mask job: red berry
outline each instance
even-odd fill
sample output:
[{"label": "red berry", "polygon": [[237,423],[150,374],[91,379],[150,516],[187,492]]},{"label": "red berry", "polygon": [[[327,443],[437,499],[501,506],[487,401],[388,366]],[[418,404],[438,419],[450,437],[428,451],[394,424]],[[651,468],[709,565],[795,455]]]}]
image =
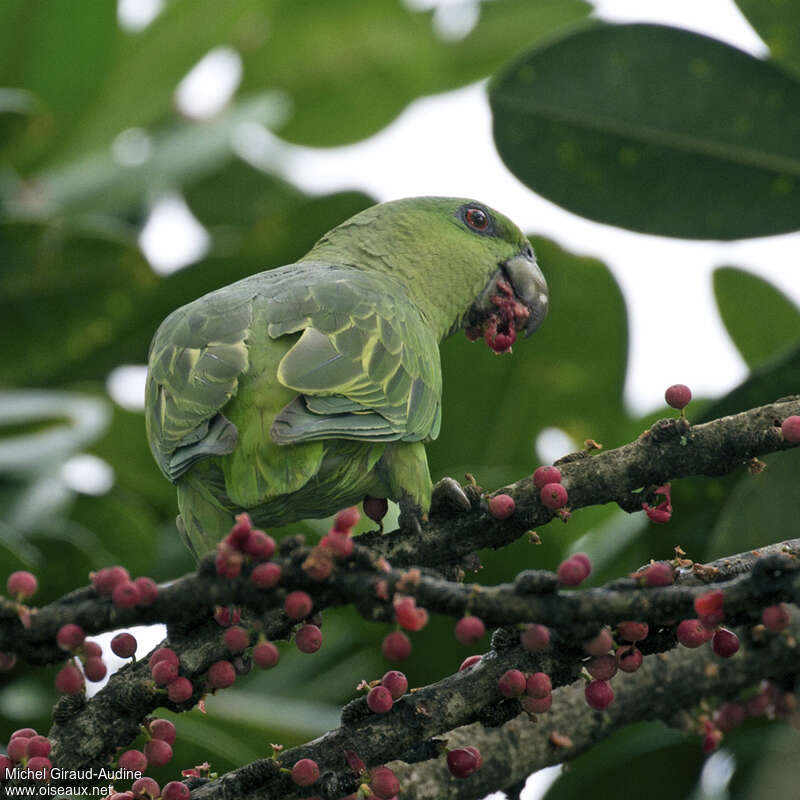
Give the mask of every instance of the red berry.
[{"label": "red berry", "polygon": [[613,640],[608,628],[603,628],[594,638],[583,643],[583,649],[588,655],[595,656],[603,655],[609,652],[613,646]]},{"label": "red berry", "polygon": [[688,619],[680,622],[676,631],[676,635],[679,643],[688,648],[696,648],[707,642],[713,636],[713,632],[701,624],[700,620],[696,619]]},{"label": "red berry", "polygon": [[244,544],[243,549],[244,553],[258,560],[267,560],[271,558],[275,552],[276,546],[275,540],[263,531],[258,530],[251,531]]},{"label": "red berry", "polygon": [[541,698],[538,698],[527,695],[521,698],[521,704],[524,710],[530,714],[537,714],[544,713],[550,709],[552,704],[552,693],[550,693]]},{"label": "red berry", "polygon": [[48,756],[51,750],[51,742],[47,737],[39,735],[35,735],[27,739],[27,754],[30,758],[35,756],[44,757]]},{"label": "red berry", "polygon": [[16,762],[23,760],[27,755],[27,750],[29,738],[16,736],[10,739],[6,748],[9,758]]},{"label": "red berry", "polygon": [[237,624],[241,618],[241,610],[236,607],[227,607],[218,606],[215,608],[214,619],[222,628]]},{"label": "red berry", "polygon": [[132,657],[135,653],[138,645],[137,641],[133,635],[127,632],[116,634],[111,640],[110,647],[114,654],[121,658],[127,658]]},{"label": "red berry", "polygon": [[593,680],[585,686],[585,698],[588,705],[598,710],[603,710],[614,700],[614,692],[609,682],[602,680]]},{"label": "red berry", "polygon": [[360,518],[360,514],[355,506],[347,508],[337,513],[334,519],[333,529],[340,532],[348,532],[356,525]]},{"label": "red berry", "polygon": [[558,483],[548,483],[540,490],[540,498],[543,505],[550,510],[556,510],[566,506],[568,499],[568,493],[562,484]]},{"label": "red berry", "polygon": [[386,635],[382,643],[382,652],[385,658],[391,661],[402,661],[409,657],[411,650],[411,643],[407,635],[400,631],[396,631]]},{"label": "red berry", "polygon": [[83,643],[80,649],[82,655],[85,659],[92,658],[102,658],[103,654],[101,646],[96,642],[86,639]]},{"label": "red berry", "polygon": [[144,606],[149,606],[153,604],[157,598],[159,593],[158,586],[152,578],[143,576],[135,579],[133,582],[139,594],[138,604]]},{"label": "red berry", "polygon": [[706,733],[703,739],[702,749],[704,754],[708,755],[717,749],[722,739],[722,732],[716,729],[712,729]]},{"label": "red berry", "polygon": [[135,584],[131,581],[122,581],[113,588],[111,595],[112,603],[118,608],[130,608],[138,604],[139,600],[139,591]]},{"label": "red berry", "polygon": [[383,766],[372,770],[369,784],[373,794],[382,800],[390,800],[400,792],[400,783],[393,771],[387,767]]},{"label": "red berry", "polygon": [[190,791],[187,785],[178,781],[171,781],[164,786],[161,793],[161,800],[189,800],[190,796]]},{"label": "red berry", "polygon": [[498,689],[503,696],[508,697],[519,697],[525,692],[526,686],[526,679],[524,674],[518,669],[511,669],[503,673],[498,680]]},{"label": "red berry", "polygon": [[312,785],[319,779],[320,773],[318,765],[314,760],[307,758],[303,758],[296,762],[291,770],[291,776],[293,781],[296,785],[304,787]]},{"label": "red berry", "polygon": [[52,768],[52,763],[47,757],[36,756],[27,760],[26,769],[33,773],[41,772],[44,773],[43,778],[46,781],[49,777],[50,771]]},{"label": "red berry", "polygon": [[90,577],[93,589],[100,595],[111,595],[115,586],[123,582],[131,580],[127,569],[121,566],[113,566],[104,568],[96,572],[90,573]]},{"label": "red berry", "polygon": [[366,700],[368,707],[375,713],[381,714],[389,712],[393,705],[393,698],[389,689],[381,685],[373,687],[368,693]]},{"label": "red berry", "polygon": [[327,579],[333,573],[333,562],[328,551],[324,548],[319,548],[304,562],[303,567],[304,571],[315,581],[322,581]]},{"label": "red berry", "polygon": [[609,654],[592,657],[585,665],[586,669],[593,678],[600,680],[609,680],[618,672],[618,666],[615,657]]},{"label": "red berry", "polygon": [[447,752],[447,768],[454,777],[459,778],[465,778],[477,771],[478,767],[478,759],[473,752],[464,748],[457,748]]},{"label": "red berry", "polygon": [[101,658],[92,657],[85,660],[84,665],[84,672],[87,679],[92,682],[98,682],[104,679],[107,673],[107,668],[104,662]]},{"label": "red berry", "polygon": [[77,650],[82,645],[85,638],[85,632],[81,627],[75,624],[69,623],[64,625],[58,630],[56,639],[59,647],[67,651]]},{"label": "red berry", "polygon": [[150,721],[148,728],[151,738],[165,741],[172,746],[176,737],[176,730],[174,725],[171,721],[164,719],[158,718]]},{"label": "red berry", "polygon": [[0,780],[5,780],[9,778],[14,768],[14,763],[11,758],[5,755],[0,755]]},{"label": "red berry", "polygon": [[253,569],[250,575],[250,580],[257,588],[264,589],[270,589],[276,586],[280,582],[282,569],[278,564],[271,562],[257,564]]},{"label": "red berry", "polygon": [[37,731],[34,729],[29,727],[25,727],[27,728],[18,729],[12,733],[9,739],[19,737],[28,739],[32,737],[37,735]]},{"label": "red berry", "polygon": [[800,443],[800,416],[793,415],[786,418],[781,425],[781,431],[786,441],[793,444]]},{"label": "red berry", "polygon": [[532,697],[542,699],[552,692],[552,683],[550,678],[545,672],[538,672],[531,675],[527,678],[525,690],[526,694]]},{"label": "red berry", "polygon": [[656,524],[665,524],[671,519],[672,513],[672,506],[665,502],[655,507],[651,507],[647,503],[643,503],[642,507],[649,519]]},{"label": "red berry", "polygon": [[83,676],[79,669],[71,662],[63,666],[56,676],[55,685],[58,691],[65,694],[74,694],[82,691],[84,684]]},{"label": "red berry", "polygon": [[762,622],[767,629],[773,632],[779,632],[785,629],[789,625],[790,617],[788,610],[782,602],[775,605],[764,608],[761,617]]},{"label": "red berry", "polygon": [[628,642],[637,642],[646,638],[649,631],[649,626],[645,623],[630,621],[618,622],[618,631],[621,639]]},{"label": "red berry", "polygon": [[393,603],[396,621],[403,628],[410,631],[417,631],[423,628],[428,622],[428,613],[426,609],[417,607],[415,599],[409,596],[397,596]]},{"label": "red berry", "polygon": [[122,769],[133,771],[143,772],[147,769],[148,763],[144,753],[138,750],[132,749],[126,751],[119,756],[118,761],[118,766]]},{"label": "red berry", "polygon": [[615,654],[616,665],[624,672],[629,673],[637,671],[641,666],[643,662],[643,655],[635,646],[631,645],[618,647]]},{"label": "red berry", "polygon": [[186,677],[177,677],[167,687],[167,694],[171,702],[178,704],[186,702],[192,697],[194,690],[192,683]]},{"label": "red berry", "polygon": [[562,478],[560,470],[553,466],[540,466],[533,472],[533,481],[536,488],[541,490],[547,485],[552,483],[559,484]]},{"label": "red berry", "polygon": [[705,618],[715,618],[723,613],[724,597],[723,591],[718,590],[714,590],[705,593],[695,598],[694,603],[694,608],[701,622],[705,622]]},{"label": "red berry", "polygon": [[249,515],[245,512],[238,514],[235,518],[235,523],[224,540],[224,544],[229,548],[235,550],[240,550],[247,539],[252,529],[252,521]]},{"label": "red berry", "polygon": [[144,745],[144,753],[150,767],[161,767],[168,763],[171,759],[173,754],[171,745],[166,741],[162,739],[152,739]]},{"label": "red berry", "polygon": [[150,656],[148,663],[150,669],[152,670],[156,663],[162,661],[166,661],[174,664],[176,667],[179,666],[179,660],[177,654],[171,648],[165,647],[156,649]]},{"label": "red berry", "polygon": [[473,655],[466,658],[459,667],[459,671],[463,671],[471,666],[480,662],[482,658],[482,655]]},{"label": "red berry", "polygon": [[742,704],[733,702],[727,702],[722,705],[714,712],[713,719],[715,726],[722,732],[727,734],[743,723],[747,715],[746,709]]},{"label": "red berry", "polygon": [[388,511],[388,501],[384,498],[378,498],[367,495],[364,499],[362,505],[365,515],[372,520],[379,523],[385,516]]},{"label": "red berry", "polygon": [[133,793],[134,800],[156,800],[161,794],[161,790],[158,783],[153,779],[149,777],[142,777],[135,781],[132,785],[131,789]]},{"label": "red berry", "polygon": [[544,650],[548,647],[550,639],[550,631],[546,626],[538,624],[528,624],[520,634],[520,641],[523,648],[529,652],[540,652]]},{"label": "red berry", "polygon": [[381,684],[387,688],[394,700],[398,699],[404,695],[408,689],[408,681],[404,673],[396,670],[390,670],[385,673],[381,680]]},{"label": "red berry", "polygon": [[178,677],[179,669],[177,665],[173,662],[168,660],[163,660],[154,664],[151,670],[151,675],[155,683],[160,686],[166,686]]},{"label": "red berry", "polygon": [[247,649],[249,645],[249,634],[245,629],[239,626],[234,626],[225,630],[223,637],[224,642],[226,646],[231,653],[240,653]]},{"label": "red berry", "polygon": [[276,646],[272,642],[264,641],[256,645],[253,650],[253,659],[257,666],[265,669],[270,668],[276,665],[279,659],[279,652]]},{"label": "red berry", "polygon": [[740,644],[739,640],[735,633],[725,628],[718,628],[713,636],[712,643],[712,650],[719,656],[725,658],[730,658],[739,650]]},{"label": "red berry", "polygon": [[666,562],[655,562],[640,570],[633,574],[632,577],[638,580],[642,580],[645,586],[652,587],[657,587],[670,585],[674,583],[674,571],[671,565]]},{"label": "red berry", "polygon": [[233,549],[223,541],[218,546],[215,558],[215,569],[217,574],[222,578],[230,580],[234,579],[239,576],[242,567],[243,559],[242,553],[238,550]]},{"label": "red berry", "polygon": [[304,591],[292,591],[286,598],[284,604],[284,608],[287,615],[292,621],[299,621],[305,618],[310,614],[313,607],[313,602],[311,597]]},{"label": "red berry", "polygon": [[15,654],[11,653],[4,652],[0,652],[0,671],[9,671],[13,669],[16,664],[17,658]]},{"label": "red berry", "polygon": [[37,579],[31,572],[25,571],[15,571],[7,578],[7,594],[20,600],[28,599],[34,595],[38,588],[38,583]]},{"label": "red berry", "polygon": [[667,388],[665,392],[665,402],[671,407],[677,409],[682,409],[686,407],[691,400],[692,394],[688,386],[681,384],[676,384]]},{"label": "red berry", "polygon": [[482,620],[476,616],[465,616],[456,623],[455,630],[455,635],[458,641],[464,645],[470,645],[474,644],[482,638],[485,633],[485,626]]},{"label": "red berry", "polygon": [[513,498],[506,494],[500,494],[489,498],[488,505],[489,514],[494,518],[498,520],[505,520],[509,518],[513,515],[515,508],[515,502]]},{"label": "red berry", "polygon": [[295,643],[298,649],[303,653],[310,654],[319,650],[322,644],[323,637],[322,632],[318,626],[311,624],[306,624],[297,631],[295,638]]},{"label": "red berry", "polygon": [[349,534],[331,530],[320,542],[320,546],[324,547],[331,551],[336,558],[341,559],[349,558],[352,554],[354,547],[354,543]]},{"label": "red berry", "polygon": [[587,569],[585,561],[577,556],[576,554],[561,562],[557,570],[557,574],[560,584],[567,586],[576,586],[583,582],[589,574],[591,570]]},{"label": "red berry", "polygon": [[212,664],[209,668],[207,675],[209,685],[215,689],[220,689],[229,687],[235,682],[236,673],[232,663],[226,660],[221,660]]}]

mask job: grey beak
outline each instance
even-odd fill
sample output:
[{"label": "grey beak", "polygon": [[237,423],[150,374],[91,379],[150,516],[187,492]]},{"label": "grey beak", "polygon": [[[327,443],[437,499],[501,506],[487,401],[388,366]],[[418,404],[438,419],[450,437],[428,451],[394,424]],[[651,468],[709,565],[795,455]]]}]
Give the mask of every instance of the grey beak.
[{"label": "grey beak", "polygon": [[529,309],[530,315],[524,329],[526,338],[542,324],[547,314],[548,308],[548,290],[547,283],[537,263],[532,250],[527,249],[507,260],[503,265],[517,297]]}]

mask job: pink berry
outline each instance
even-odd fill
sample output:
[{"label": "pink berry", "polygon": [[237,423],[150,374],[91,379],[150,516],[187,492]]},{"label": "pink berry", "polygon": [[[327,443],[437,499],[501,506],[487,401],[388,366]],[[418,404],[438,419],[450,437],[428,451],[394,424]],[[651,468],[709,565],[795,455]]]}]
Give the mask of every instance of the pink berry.
[{"label": "pink berry", "polygon": [[92,682],[98,682],[104,679],[107,673],[107,668],[104,662],[101,658],[92,657],[87,659],[84,663],[84,672],[87,679]]},{"label": "pink berry", "polygon": [[455,627],[455,635],[457,640],[464,645],[473,645],[485,635],[485,626],[482,620],[476,616],[465,616],[458,621]]},{"label": "pink berry", "polygon": [[518,669],[511,669],[503,673],[498,680],[498,689],[503,696],[508,697],[518,697],[522,695],[526,688],[526,679],[524,674]]},{"label": "pink berry", "polygon": [[615,660],[618,668],[624,672],[629,673],[637,671],[641,666],[643,662],[643,655],[635,646],[631,645],[618,647],[615,653]]},{"label": "pink berry", "polygon": [[274,539],[263,531],[259,530],[252,530],[244,544],[243,549],[244,553],[258,560],[269,560],[273,555],[276,548],[276,543]]},{"label": "pink berry", "polygon": [[142,777],[135,781],[132,785],[131,789],[133,793],[134,800],[156,800],[161,794],[161,790],[159,785],[153,778],[147,777]]},{"label": "pink berry", "polygon": [[793,415],[786,418],[781,425],[781,431],[786,441],[793,444],[800,443],[800,416]]},{"label": "pink berry", "polygon": [[489,514],[494,518],[498,520],[505,520],[509,518],[513,515],[515,508],[515,502],[513,498],[506,494],[500,494],[489,498],[488,505]]},{"label": "pink berry", "polygon": [[329,550],[337,559],[346,559],[351,556],[354,548],[354,543],[349,534],[331,530],[320,542],[320,546]]},{"label": "pink berry", "polygon": [[84,684],[83,676],[79,669],[71,662],[63,666],[56,676],[55,684],[58,691],[64,694],[76,694],[83,690]]},{"label": "pink berry", "polygon": [[552,466],[540,466],[533,472],[533,481],[536,488],[541,490],[547,485],[553,483],[560,484],[562,477],[559,469]]},{"label": "pink berry", "polygon": [[96,572],[90,574],[93,589],[100,595],[109,596],[112,594],[114,587],[120,583],[131,580],[127,569],[121,566],[113,566],[104,568]]},{"label": "pink berry", "polygon": [[38,588],[38,583],[37,579],[31,572],[25,571],[15,571],[7,578],[7,593],[12,597],[22,600],[32,597],[36,592]]},{"label": "pink berry", "polygon": [[27,755],[30,757],[40,756],[41,757],[45,757],[49,755],[52,746],[50,741],[47,737],[39,735],[34,735],[27,740]]},{"label": "pink berry", "polygon": [[132,657],[135,653],[138,645],[137,641],[133,635],[127,632],[123,632],[118,634],[112,638],[110,645],[112,652],[120,658],[127,658]]},{"label": "pink berry", "polygon": [[176,729],[174,725],[171,721],[164,719],[158,718],[150,721],[148,728],[151,738],[165,741],[172,746],[176,737]]},{"label": "pink berry", "polygon": [[595,656],[603,655],[609,652],[613,646],[613,640],[608,628],[602,628],[594,638],[583,643],[583,649],[588,655]]},{"label": "pink berry", "polygon": [[577,586],[587,578],[590,573],[591,569],[587,569],[585,561],[577,556],[576,554],[561,562],[557,570],[558,579],[561,584],[567,586]]},{"label": "pink berry", "polygon": [[618,666],[615,657],[609,654],[592,657],[585,665],[586,669],[593,678],[600,680],[609,680],[618,672]]},{"label": "pink berry", "polygon": [[81,646],[80,651],[84,659],[93,658],[102,658],[103,654],[101,646],[96,642],[86,639]]},{"label": "pink berry", "polygon": [[190,791],[187,785],[178,781],[171,781],[164,786],[161,793],[161,800],[189,800],[190,796]]},{"label": "pink berry", "polygon": [[138,750],[132,749],[126,751],[119,756],[118,760],[118,764],[121,769],[133,771],[144,772],[149,764],[144,753]]},{"label": "pink berry", "polygon": [[223,637],[224,642],[226,646],[231,653],[240,653],[247,649],[249,645],[249,634],[245,629],[239,626],[234,626],[225,630]]},{"label": "pink berry", "polygon": [[13,732],[9,738],[9,739],[19,737],[28,739],[32,737],[37,735],[37,731],[34,729],[29,727],[25,727],[27,728],[18,729]]},{"label": "pink berry", "polygon": [[6,748],[8,756],[14,761],[18,762],[27,757],[27,751],[29,739],[24,737],[19,737],[17,736],[10,739]]},{"label": "pink berry", "polygon": [[704,644],[713,636],[713,632],[701,624],[700,620],[696,619],[688,619],[680,622],[675,633],[680,644],[688,648],[696,648]]},{"label": "pink berry", "polygon": [[666,562],[655,562],[633,574],[633,577],[643,581],[645,586],[652,587],[657,587],[671,585],[674,583],[674,571],[671,565]]},{"label": "pink berry", "polygon": [[241,552],[233,549],[223,541],[218,546],[215,558],[215,568],[217,575],[224,579],[231,580],[239,576],[243,562],[243,556]]},{"label": "pink berry", "polygon": [[364,499],[362,505],[365,515],[370,519],[376,522],[380,522],[385,516],[388,511],[388,501],[384,498],[378,498],[367,495]]},{"label": "pink berry", "polygon": [[391,661],[402,661],[409,657],[412,648],[411,643],[407,635],[400,631],[396,631],[388,634],[383,640],[381,649],[384,657]]},{"label": "pink berry", "polygon": [[264,589],[270,589],[276,586],[280,582],[282,570],[280,566],[272,561],[258,564],[254,567],[250,575],[250,580],[257,588]]},{"label": "pink berry", "polygon": [[356,525],[360,518],[360,514],[354,505],[337,513],[335,517],[333,526],[334,530],[341,532],[348,532]]},{"label": "pink berry", "polygon": [[167,689],[167,694],[171,702],[178,704],[188,701],[192,696],[194,692],[194,687],[189,679],[182,677],[178,677],[168,684]]},{"label": "pink berry", "polygon": [[529,696],[540,699],[545,697],[552,692],[552,683],[550,678],[545,672],[536,672],[527,677],[525,692]]},{"label": "pink berry", "polygon": [[785,629],[789,625],[790,617],[788,610],[782,602],[775,605],[764,608],[761,617],[762,622],[767,629],[773,632],[779,632]]},{"label": "pink berry", "polygon": [[11,775],[15,765],[12,759],[5,755],[0,755],[0,780],[7,780]]},{"label": "pink berry", "polygon": [[162,739],[152,739],[144,745],[144,753],[147,759],[148,765],[152,767],[160,767],[165,765],[171,760],[173,753],[171,745],[166,741]]},{"label": "pink berry", "polygon": [[235,518],[235,523],[226,537],[224,543],[227,547],[233,550],[240,550],[244,544],[252,530],[252,521],[249,515],[245,512],[238,514]]},{"label": "pink berry", "polygon": [[163,660],[154,664],[151,670],[151,675],[155,683],[160,686],[166,686],[178,677],[179,669],[177,665],[173,662],[168,660]]},{"label": "pink berry", "polygon": [[665,524],[671,519],[672,513],[672,509],[670,505],[666,503],[662,503],[655,507],[652,507],[646,503],[642,503],[642,507],[649,519],[656,524]]},{"label": "pink berry", "polygon": [[725,628],[718,628],[713,636],[712,643],[712,650],[719,656],[725,658],[730,658],[739,650],[740,644],[739,640],[735,633]]},{"label": "pink berry", "polygon": [[16,664],[17,658],[14,653],[0,652],[0,671],[9,671],[13,669]]},{"label": "pink berry", "polygon": [[414,598],[410,596],[398,596],[393,603],[395,618],[398,624],[405,629],[411,631],[419,631],[427,624],[429,616],[427,610],[416,606],[416,602]]},{"label": "pink berry", "polygon": [[285,612],[291,621],[299,621],[305,618],[310,614],[313,607],[313,602],[311,597],[304,591],[293,591],[287,595],[284,605]]},{"label": "pink berry", "polygon": [[228,607],[217,606],[215,609],[214,620],[222,627],[238,624],[241,618],[241,611],[239,608],[230,606]]},{"label": "pink berry", "polygon": [[593,680],[585,686],[585,698],[588,705],[593,708],[599,710],[605,709],[614,700],[614,693],[610,683],[604,680]]},{"label": "pink berry", "polygon": [[26,766],[29,771],[33,773],[39,772],[44,773],[43,777],[46,781],[49,777],[50,771],[52,768],[52,763],[47,757],[37,756],[28,759]]},{"label": "pink berry", "polygon": [[139,591],[135,584],[131,581],[122,581],[113,588],[111,595],[112,603],[118,608],[131,608],[138,604],[139,600]]},{"label": "pink berry", "polygon": [[727,734],[743,723],[747,715],[746,709],[742,704],[733,702],[727,702],[722,705],[714,712],[713,719],[715,726],[722,732]]},{"label": "pink berry", "polygon": [[77,650],[82,645],[85,638],[85,632],[81,627],[75,624],[69,623],[64,625],[58,630],[56,640],[59,647],[67,651]]},{"label": "pink berry", "polygon": [[540,652],[544,650],[548,647],[550,640],[550,631],[546,626],[538,624],[528,624],[520,635],[520,641],[523,648],[529,652]]},{"label": "pink berry", "polygon": [[463,671],[471,666],[480,662],[482,658],[482,655],[478,654],[477,655],[473,655],[466,658],[459,667],[459,671]]},{"label": "pink berry", "polygon": [[299,629],[295,636],[295,643],[298,649],[303,653],[310,654],[319,650],[322,644],[323,639],[322,632],[318,626],[311,624],[306,624]]},{"label": "pink berry", "polygon": [[142,606],[149,606],[153,604],[158,597],[159,592],[157,583],[150,577],[142,576],[135,579],[133,582],[138,592],[139,596],[138,604]]},{"label": "pink berry", "polygon": [[369,785],[374,795],[383,800],[391,800],[400,792],[400,783],[393,771],[387,767],[383,766],[372,770]]},{"label": "pink berry", "polygon": [[456,748],[448,752],[446,760],[448,769],[453,776],[457,778],[465,778],[477,771],[478,767],[478,760],[473,752],[464,748]]},{"label": "pink berry", "polygon": [[399,699],[408,691],[408,681],[404,673],[396,670],[390,670],[385,673],[381,680],[381,684],[389,690],[393,700]]},{"label": "pink berry", "polygon": [[677,409],[683,409],[688,405],[692,397],[692,393],[688,386],[681,384],[676,384],[667,388],[665,392],[665,402],[671,407]]},{"label": "pink berry", "polygon": [[393,705],[393,699],[390,690],[382,685],[379,685],[372,688],[367,695],[366,701],[369,708],[375,713],[381,714],[389,712]]},{"label": "pink berry", "polygon": [[539,714],[547,712],[552,707],[552,693],[550,693],[541,698],[534,697],[526,695],[521,698],[521,703],[524,710],[530,714]]},{"label": "pink berry", "polygon": [[618,622],[618,632],[621,639],[628,642],[637,642],[646,638],[649,631],[649,626],[645,623],[630,621]]},{"label": "pink berry", "polygon": [[157,662],[166,661],[172,663],[177,667],[179,666],[179,660],[175,651],[167,647],[157,648],[150,656],[148,664],[151,671]]},{"label": "pink berry", "polygon": [[540,498],[543,505],[550,510],[556,510],[566,506],[568,499],[568,495],[567,491],[561,483],[550,483],[541,488],[540,494]]},{"label": "pink berry", "polygon": [[265,641],[256,645],[253,650],[253,659],[257,666],[265,669],[270,668],[276,665],[279,659],[279,652],[277,647],[271,642]]},{"label": "pink berry", "polygon": [[722,591],[718,590],[714,590],[698,596],[694,601],[694,608],[701,623],[706,627],[713,628],[721,622],[724,618],[724,613],[723,609],[724,601],[724,595]]},{"label": "pink berry", "polygon": [[232,663],[226,660],[221,660],[212,664],[209,668],[207,675],[209,685],[214,689],[220,689],[229,687],[235,682],[236,673]]},{"label": "pink berry", "polygon": [[318,765],[314,760],[307,758],[303,758],[296,762],[291,769],[291,776],[293,781],[296,785],[304,787],[312,785],[319,779],[320,773]]}]

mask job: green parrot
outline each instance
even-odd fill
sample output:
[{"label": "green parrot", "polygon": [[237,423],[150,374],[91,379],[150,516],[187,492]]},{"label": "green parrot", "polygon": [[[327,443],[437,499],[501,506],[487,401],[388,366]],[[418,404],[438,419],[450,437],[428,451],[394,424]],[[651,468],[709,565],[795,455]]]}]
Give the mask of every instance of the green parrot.
[{"label": "green parrot", "polygon": [[[438,342],[463,327],[472,341],[482,336],[495,352],[508,352],[519,330],[528,335],[540,325],[547,312],[547,286],[528,240],[510,220],[476,200],[423,196],[379,204],[356,215],[324,235],[300,261],[251,276],[210,293],[172,312],[158,328],[150,347],[145,409],[148,440],[159,469],[177,486],[178,527],[196,558],[212,550],[230,529],[236,514],[246,510],[257,525],[266,527],[330,515],[369,496],[399,501],[404,516],[419,519],[430,507],[433,490],[424,446],[440,433],[442,382]],[[467,499],[456,482],[445,478],[436,487],[459,503]]]}]

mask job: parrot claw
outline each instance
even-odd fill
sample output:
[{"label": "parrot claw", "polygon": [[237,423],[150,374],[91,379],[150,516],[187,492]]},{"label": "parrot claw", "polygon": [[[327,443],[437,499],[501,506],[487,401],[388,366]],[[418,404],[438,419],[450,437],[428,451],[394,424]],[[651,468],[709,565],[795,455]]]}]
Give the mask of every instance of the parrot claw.
[{"label": "parrot claw", "polygon": [[421,508],[415,503],[407,495],[403,495],[398,501],[400,512],[398,523],[400,530],[407,533],[418,535],[422,534],[422,520],[427,521],[427,515],[423,514]]},{"label": "parrot claw", "polygon": [[446,505],[461,511],[470,511],[472,506],[469,498],[461,486],[455,479],[446,476],[440,479],[433,488],[431,504],[432,509],[440,509]]}]

